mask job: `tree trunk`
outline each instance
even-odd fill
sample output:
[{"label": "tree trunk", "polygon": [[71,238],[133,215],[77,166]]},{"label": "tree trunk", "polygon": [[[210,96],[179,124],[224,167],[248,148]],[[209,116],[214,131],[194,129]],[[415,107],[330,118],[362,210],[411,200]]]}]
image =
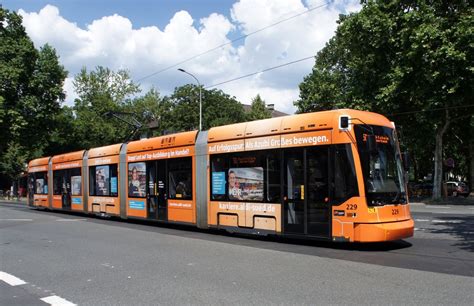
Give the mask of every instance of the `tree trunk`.
[{"label": "tree trunk", "polygon": [[472,138],[471,137],[470,144],[470,157],[468,162],[469,168],[469,174],[468,178],[470,183],[470,192],[474,192],[474,142]]},{"label": "tree trunk", "polygon": [[433,189],[432,200],[439,200],[441,197],[442,184],[443,176],[442,178],[443,172],[443,137],[450,123],[449,116],[448,118],[448,114],[446,120],[442,128],[438,129],[436,133],[436,140],[434,156],[434,172],[433,185]]},{"label": "tree trunk", "polygon": [[414,153],[413,156],[411,158],[413,166],[414,176],[414,181],[417,182],[418,182],[420,178],[419,177],[418,164],[418,160],[415,155]]}]

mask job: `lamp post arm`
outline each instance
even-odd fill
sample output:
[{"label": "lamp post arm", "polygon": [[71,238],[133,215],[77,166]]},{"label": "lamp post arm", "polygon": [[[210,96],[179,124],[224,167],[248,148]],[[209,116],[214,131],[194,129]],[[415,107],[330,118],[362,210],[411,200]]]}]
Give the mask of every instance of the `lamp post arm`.
[{"label": "lamp post arm", "polygon": [[196,80],[197,83],[199,88],[199,131],[203,130],[202,129],[202,88],[201,84],[197,78],[192,74],[183,69],[178,69],[178,70],[189,75]]}]

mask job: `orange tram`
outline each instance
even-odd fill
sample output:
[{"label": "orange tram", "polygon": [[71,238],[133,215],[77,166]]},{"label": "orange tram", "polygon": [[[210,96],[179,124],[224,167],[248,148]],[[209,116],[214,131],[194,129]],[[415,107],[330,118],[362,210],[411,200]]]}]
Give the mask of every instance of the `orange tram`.
[{"label": "orange tram", "polygon": [[403,166],[394,124],[380,114],[345,109],[280,117],[212,128],[208,131],[190,131],[32,160],[29,164],[28,205],[37,208],[82,212],[88,214],[152,220],[161,222],[187,224],[203,229],[213,228],[246,234],[295,236],[345,242],[376,242],[402,239],[413,236],[414,224],[409,208]]}]

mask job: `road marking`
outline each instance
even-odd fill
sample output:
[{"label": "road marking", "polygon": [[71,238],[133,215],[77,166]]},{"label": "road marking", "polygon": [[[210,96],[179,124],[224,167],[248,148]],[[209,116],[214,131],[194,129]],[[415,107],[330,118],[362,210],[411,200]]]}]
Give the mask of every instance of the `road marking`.
[{"label": "road marking", "polygon": [[81,219],[57,219],[56,221],[64,222],[77,221],[87,221],[87,219],[83,218]]},{"label": "road marking", "polygon": [[33,219],[0,219],[0,221],[33,221]]},{"label": "road marking", "polygon": [[415,219],[415,221],[420,222],[428,222],[431,220],[427,219]]},{"label": "road marking", "polygon": [[452,207],[446,206],[438,206],[430,205],[426,205],[427,208],[431,208],[442,209],[449,209]]},{"label": "road marking", "polygon": [[460,223],[463,221],[457,220],[432,220],[433,223]]},{"label": "road marking", "polygon": [[39,299],[51,305],[56,306],[72,306],[77,305],[60,297],[55,295],[52,296],[50,296]]},{"label": "road marking", "polygon": [[26,282],[8,273],[1,271],[0,272],[0,280],[1,280],[12,286],[14,286],[26,284]]}]

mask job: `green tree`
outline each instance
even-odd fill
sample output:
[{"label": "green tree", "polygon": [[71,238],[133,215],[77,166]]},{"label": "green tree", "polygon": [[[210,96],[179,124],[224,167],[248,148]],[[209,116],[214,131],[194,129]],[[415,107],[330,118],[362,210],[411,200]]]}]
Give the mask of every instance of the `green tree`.
[{"label": "green tree", "polygon": [[[465,107],[472,103],[473,85],[474,14],[471,2],[459,0],[454,1],[364,1],[362,11],[345,16],[341,16],[336,34],[318,54],[311,74],[306,77],[300,87],[300,99],[295,102],[299,112],[345,107],[375,111],[386,115],[403,127],[405,144],[414,151],[417,156],[426,156],[427,152],[434,152],[428,160],[434,159],[434,183],[433,198],[439,198],[441,189],[443,152],[443,138],[450,134],[453,123],[473,115],[472,108]],[[423,164],[421,157],[416,159]]]},{"label": "green tree", "polygon": [[[217,126],[245,121],[245,115],[243,107],[235,98],[230,96],[222,91],[217,89],[207,90],[202,88],[202,99],[203,119],[202,125],[204,130]],[[176,131],[185,131],[198,129],[199,125],[199,88],[194,85],[187,85],[176,88],[173,94],[169,98],[171,105],[171,115],[172,121],[169,129]]]},{"label": "green tree", "polygon": [[266,108],[266,104],[264,100],[262,100],[259,94],[254,98],[253,97],[250,109],[250,110],[247,115],[248,120],[250,121],[262,119],[271,118],[271,111]]},{"label": "green tree", "polygon": [[73,83],[75,90],[79,97],[75,101],[73,109],[76,116],[73,127],[80,147],[86,149],[122,142],[131,131],[131,127],[125,124],[121,121],[107,115],[108,112],[121,112],[128,103],[126,99],[140,91],[139,86],[131,81],[129,74],[126,70],[120,70],[116,72],[98,65],[95,70],[88,72],[86,68],[83,68],[80,73],[76,75]]},{"label": "green tree", "polygon": [[170,128],[172,119],[171,116],[171,104],[168,98],[160,96],[159,92],[156,89],[152,88],[143,96],[126,101],[124,108],[125,112],[132,114],[134,118],[142,124],[141,134],[147,133],[147,136],[162,135],[162,133]]},{"label": "green tree", "polygon": [[84,149],[81,145],[82,141],[78,139],[78,135],[74,128],[76,119],[74,113],[73,108],[68,106],[63,106],[60,113],[56,115],[54,124],[55,126],[54,130],[51,132],[49,142],[47,146],[44,151],[44,156],[51,156],[64,153],[76,151]]},{"label": "green tree", "polygon": [[47,146],[51,133],[55,127],[55,118],[61,112],[60,103],[64,100],[63,83],[67,73],[59,62],[56,52],[52,47],[46,45],[37,50],[28,36],[22,24],[21,16],[0,7],[0,131],[0,170],[3,175],[12,179],[19,175],[19,169],[23,169],[25,161],[42,155]]},{"label": "green tree", "polygon": [[0,161],[0,167],[2,171],[9,179],[14,181],[20,178],[23,171],[25,171],[25,166],[28,161],[29,155],[27,150],[19,144],[14,142],[10,142],[6,150],[5,150],[3,158]]}]

